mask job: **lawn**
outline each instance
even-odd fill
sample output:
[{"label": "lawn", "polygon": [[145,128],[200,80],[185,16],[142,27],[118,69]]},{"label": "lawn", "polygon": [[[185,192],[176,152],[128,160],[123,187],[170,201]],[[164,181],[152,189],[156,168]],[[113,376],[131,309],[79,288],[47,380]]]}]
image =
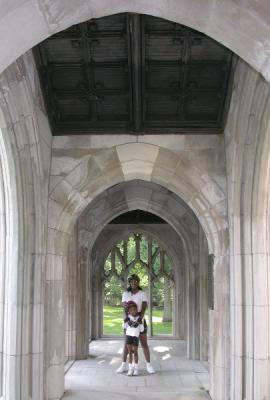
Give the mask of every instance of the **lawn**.
[{"label": "lawn", "polygon": [[[123,333],[122,328],[123,311],[121,307],[113,306],[109,306],[107,305],[103,307],[103,335],[120,335]],[[172,322],[167,322],[163,323],[162,320],[163,311],[159,309],[154,308],[152,312],[153,328],[153,335],[168,335],[172,334]]]}]

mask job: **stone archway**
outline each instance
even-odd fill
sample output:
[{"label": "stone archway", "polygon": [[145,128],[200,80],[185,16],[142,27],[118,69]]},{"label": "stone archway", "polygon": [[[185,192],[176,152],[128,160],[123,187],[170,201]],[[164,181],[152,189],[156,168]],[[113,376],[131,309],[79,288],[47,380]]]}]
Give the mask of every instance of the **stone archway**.
[{"label": "stone archway", "polygon": [[[80,301],[82,301],[83,314],[77,309],[76,313],[77,317],[77,330],[76,334],[79,339],[79,344],[77,357],[83,357],[87,354],[89,333],[87,335],[87,322],[85,326],[85,318],[82,318],[81,322],[78,321],[78,316],[88,314],[87,307],[82,299],[88,299],[87,288],[86,283],[89,279],[87,274],[88,264],[86,255],[94,244],[95,239],[103,227],[115,216],[131,209],[136,209],[139,205],[140,209],[156,212],[171,223],[183,238],[187,252],[193,255],[189,259],[189,264],[191,274],[189,279],[192,279],[192,264],[203,261],[198,261],[197,257],[193,258],[196,253],[193,247],[200,239],[187,240],[188,234],[184,232],[189,230],[196,219],[195,215],[187,211],[189,207],[175,195],[166,189],[159,186],[159,185],[142,181],[134,181],[121,184],[128,189],[126,192],[121,191],[121,185],[116,185],[94,199],[80,218],[80,228],[77,227],[73,236],[71,233],[70,242],[72,243],[76,242],[78,236],[81,245],[77,257],[82,262],[78,262],[78,275],[81,280],[80,289]],[[195,345],[196,329],[195,314],[191,311],[188,326],[190,340],[189,341],[189,357],[199,357],[200,350],[196,350]],[[57,322],[54,319],[54,330]],[[216,317],[219,311],[215,310]],[[193,291],[192,286],[190,286],[191,293]],[[221,300],[222,305],[226,300]],[[215,268],[219,268],[217,263]],[[195,234],[190,232],[192,236]],[[204,268],[208,268],[206,264]],[[205,326],[205,330],[209,329]]]},{"label": "stone archway", "polygon": [[[89,261],[91,290],[98,296],[95,302],[97,306],[101,304],[100,292],[95,291],[100,283],[100,275],[99,271],[100,267],[103,263],[109,249],[119,240],[126,237],[135,232],[152,236],[159,241],[171,259],[174,270],[175,292],[175,310],[177,323],[174,330],[175,337],[187,340],[187,357],[193,359],[197,359],[208,360],[208,251],[203,233],[199,228],[198,233],[198,237],[192,237],[190,232],[186,232],[186,239],[182,238],[176,232],[169,224],[161,225],[146,225],[140,224],[139,226],[125,225],[115,226],[111,225],[107,225],[100,234],[95,242],[91,252]],[[92,317],[92,325],[94,329],[94,337],[99,337],[101,333],[100,317],[101,309],[97,310]],[[192,261],[185,247],[185,240],[189,241],[188,245],[193,254]],[[195,293],[198,302],[192,297]],[[188,231],[187,226],[183,229]]]},{"label": "stone archway", "polygon": [[[269,121],[268,117],[270,108],[269,95],[269,86],[253,71],[246,71],[242,64],[235,78],[237,83],[232,100],[232,105],[225,134],[227,154],[228,198],[229,215],[230,249],[231,337],[231,388],[230,395],[232,399],[269,399],[269,381],[263,377],[269,376],[269,350],[268,346],[269,330],[269,285],[268,261],[269,245],[269,156],[270,152],[269,131]],[[244,113],[248,118],[238,118]]]},{"label": "stone archway", "polygon": [[[32,58],[27,54],[0,76],[0,205],[1,273],[0,296],[1,310],[0,329],[1,333],[0,358],[0,397],[12,399],[38,398],[43,398],[44,348],[43,336],[44,324],[44,276],[45,272],[47,203],[49,180],[49,170],[51,154],[51,140],[49,127],[38,91],[38,80]],[[38,127],[42,126],[42,134]]]},{"label": "stone archway", "polygon": [[[181,247],[179,238],[166,225],[158,224],[155,232],[153,225],[120,225],[108,224],[97,240],[91,255],[90,268],[92,265],[93,273],[90,269],[90,284],[92,288],[91,292],[102,293],[98,296],[101,300],[99,308],[91,307],[90,316],[93,321],[98,320],[97,325],[101,328],[96,337],[115,335],[110,328],[105,329],[104,306],[119,307],[122,293],[126,288],[127,276],[133,272],[141,274],[148,299],[147,317],[148,321],[148,335],[152,337],[165,335],[170,338],[180,338],[179,330],[185,332],[184,305],[184,296],[185,286],[184,282],[183,261],[180,256],[176,258],[174,249]],[[155,323],[155,309],[161,314],[162,322],[169,323],[163,333],[162,325]],[[119,291],[110,296],[110,288],[115,286],[117,282]],[[171,243],[175,237],[176,242],[174,247],[167,245],[171,233]],[[122,334],[120,326],[117,334]],[[182,304],[177,300],[181,296]],[[122,309],[118,313],[122,318]],[[95,337],[91,331],[89,337]],[[92,282],[95,275],[96,283]],[[182,284],[180,289],[179,284],[180,279]]]},{"label": "stone archway", "polygon": [[[232,1],[227,2],[213,1],[203,1],[197,0],[190,2],[173,0],[169,2],[164,0],[137,2],[128,1],[124,3],[120,1],[113,2],[89,0],[82,0],[75,4],[68,3],[64,0],[58,0],[57,3],[49,1],[44,3],[34,0],[30,3],[15,1],[2,8],[2,15],[0,27],[0,34],[3,39],[0,54],[0,71],[2,71],[16,59],[36,44],[53,34],[85,20],[122,12],[132,12],[152,15],[183,24],[204,33],[228,47],[258,71],[262,73],[266,79],[270,80],[269,43],[269,25],[267,19],[269,15],[269,6],[262,0],[255,4],[247,0],[241,3]],[[28,24],[29,19],[36,22]],[[21,25],[26,28],[21,30]]]},{"label": "stone archway", "polygon": [[[198,170],[191,180],[189,167],[183,168],[184,175],[175,173],[176,169],[172,166],[177,146],[184,141],[195,151],[199,149],[191,146],[199,139],[192,137],[177,141],[171,136],[159,140],[159,156],[168,152],[165,163],[154,163],[150,160],[127,160],[126,169],[116,167],[103,181],[101,175],[89,188],[94,196],[111,185],[133,176],[160,182],[167,186],[187,200],[202,221],[207,234],[210,249],[217,249],[220,243],[220,268],[216,267],[216,282],[221,293],[228,293],[229,287],[223,281],[229,257],[231,272],[231,364],[217,356],[215,360],[216,367],[213,373],[215,385],[212,391],[214,399],[240,399],[245,395],[247,399],[260,398],[269,398],[268,378],[269,373],[268,346],[261,346],[256,339],[260,333],[264,338],[269,337],[267,289],[264,284],[268,281],[267,234],[268,203],[265,199],[269,184],[268,174],[269,150],[269,85],[243,62],[239,62],[236,69],[232,102],[225,132],[231,248],[229,255],[226,232],[226,196],[216,203],[211,197],[217,197],[221,186],[226,194],[226,174],[216,178],[212,176],[200,186],[201,178]],[[50,188],[51,195],[48,239],[49,245],[46,251],[46,227],[48,170],[50,165],[51,139],[47,120],[39,95],[38,81],[31,55],[27,54],[7,70],[1,78],[1,108],[4,112],[4,123],[0,125],[6,139],[6,154],[10,155],[9,148],[14,152],[8,161],[10,168],[7,179],[12,180],[12,176],[16,177],[17,198],[13,196],[14,206],[12,217],[6,208],[10,220],[15,216],[14,210],[20,209],[20,241],[12,241],[15,260],[26,260],[24,264],[15,263],[14,285],[12,295],[22,286],[20,271],[24,277],[25,304],[29,304],[29,289],[32,285],[33,268],[35,264],[35,306],[31,303],[25,324],[36,330],[34,335],[37,340],[32,351],[24,359],[27,365],[32,364],[40,380],[30,378],[22,373],[25,364],[20,362],[10,367],[4,378],[8,389],[17,370],[19,377],[16,387],[26,399],[30,395],[43,398],[42,373],[44,349],[51,368],[45,380],[46,398],[61,397],[63,367],[61,346],[55,352],[54,338],[50,331],[44,348],[43,339],[44,281],[47,287],[46,322],[48,328],[56,313],[56,329],[60,336],[64,325],[58,324],[60,317],[64,315],[62,284],[67,254],[67,244],[74,221],[88,204],[90,199],[83,191],[77,190],[75,176],[71,186],[66,179],[65,165],[61,165],[59,176],[55,171],[56,154],[54,154]],[[2,39],[7,52],[0,51],[4,58],[3,69],[21,53],[33,45],[33,41],[49,35],[47,27],[41,23],[38,38],[32,30],[25,29],[14,47],[9,45],[15,41],[11,27],[13,5],[6,5],[9,19],[4,19]],[[250,57],[255,58],[257,70],[263,68],[267,77],[267,59],[256,52],[257,48],[264,49],[264,38],[253,43],[253,51],[246,47]],[[141,141],[156,146],[155,138],[139,137],[121,139],[123,143]],[[14,332],[20,324],[18,307],[15,320],[10,321],[10,329]],[[213,328],[216,335],[221,335],[218,315],[214,314],[213,322],[218,322]],[[218,146],[208,153],[212,168],[218,168],[211,160]],[[224,385],[224,375],[228,376],[231,367],[231,382]],[[24,3],[21,7],[22,17],[28,19]],[[206,162],[199,171],[208,176]],[[17,353],[19,361],[24,357],[20,347]],[[226,341],[225,352],[229,355],[230,342]],[[178,159],[184,163],[189,160],[182,154]],[[91,138],[93,155],[95,151],[95,138]],[[45,253],[47,258],[46,280],[44,263]],[[151,167],[145,175],[142,166]],[[252,35],[251,24],[244,24]],[[225,151],[221,143],[218,156]],[[57,301],[60,306],[55,313],[54,305]],[[225,318],[225,332],[228,327],[228,318]],[[235,39],[242,38],[231,30]],[[67,19],[65,27],[74,21]],[[31,11],[35,14],[36,8],[31,6]],[[102,164],[102,157],[97,156],[98,161]],[[213,137],[213,142],[222,140]],[[257,293],[262,293],[262,298],[257,297]],[[90,154],[89,147],[84,153]],[[18,25],[18,20],[14,19],[14,24]],[[52,303],[47,302],[51,295]],[[260,38],[267,37],[264,32]],[[10,40],[7,47],[5,39]],[[222,185],[216,183],[220,178]],[[82,162],[82,171],[86,171]],[[68,143],[69,139],[61,138]],[[58,152],[61,147],[58,141]],[[59,386],[55,388],[55,380]]]}]

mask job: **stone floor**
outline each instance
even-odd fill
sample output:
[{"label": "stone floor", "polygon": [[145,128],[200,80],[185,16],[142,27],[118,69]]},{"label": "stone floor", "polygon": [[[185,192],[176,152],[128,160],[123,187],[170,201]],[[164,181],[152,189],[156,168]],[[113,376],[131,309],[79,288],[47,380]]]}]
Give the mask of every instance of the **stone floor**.
[{"label": "stone floor", "polygon": [[180,341],[172,340],[151,340],[150,343],[152,362],[157,372],[155,375],[148,375],[144,369],[144,359],[140,348],[139,352],[140,377],[129,377],[115,373],[116,368],[120,365],[121,360],[122,344],[122,340],[99,340],[91,342],[90,349],[90,355],[88,359],[77,361],[71,365],[66,374],[65,379],[65,394],[64,398],[72,400],[115,400],[156,400],[160,399],[173,400],[209,400],[210,398],[207,391],[209,386],[209,378],[207,364],[202,362],[185,360],[185,343]]}]

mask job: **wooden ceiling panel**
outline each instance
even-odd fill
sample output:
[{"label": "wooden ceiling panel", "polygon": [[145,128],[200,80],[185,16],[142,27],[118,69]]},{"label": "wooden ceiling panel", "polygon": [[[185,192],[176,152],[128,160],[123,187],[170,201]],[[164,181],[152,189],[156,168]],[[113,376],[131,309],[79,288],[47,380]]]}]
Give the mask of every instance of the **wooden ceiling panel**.
[{"label": "wooden ceiling panel", "polygon": [[146,79],[146,91],[153,90],[157,92],[161,90],[168,90],[169,92],[173,91],[178,92],[181,87],[181,76],[182,68],[179,68],[178,64],[163,65],[161,64],[157,65],[152,64],[148,65],[145,73]]},{"label": "wooden ceiling panel", "polygon": [[84,133],[120,133],[137,132],[190,133],[206,131],[213,133],[221,132],[224,119],[224,106],[226,98],[231,66],[232,53],[223,46],[202,34],[179,24],[148,16],[125,13],[88,21],[74,26],[47,39],[36,47],[35,54],[52,129],[54,135]]}]

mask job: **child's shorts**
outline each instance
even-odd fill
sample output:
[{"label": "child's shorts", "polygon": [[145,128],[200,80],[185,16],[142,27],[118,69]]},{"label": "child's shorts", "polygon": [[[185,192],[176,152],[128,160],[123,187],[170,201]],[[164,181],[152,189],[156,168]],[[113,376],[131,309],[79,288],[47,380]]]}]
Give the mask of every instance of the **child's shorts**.
[{"label": "child's shorts", "polygon": [[135,336],[131,336],[127,335],[126,338],[126,344],[129,345],[133,345],[137,347],[138,347],[139,343],[139,338]]}]

